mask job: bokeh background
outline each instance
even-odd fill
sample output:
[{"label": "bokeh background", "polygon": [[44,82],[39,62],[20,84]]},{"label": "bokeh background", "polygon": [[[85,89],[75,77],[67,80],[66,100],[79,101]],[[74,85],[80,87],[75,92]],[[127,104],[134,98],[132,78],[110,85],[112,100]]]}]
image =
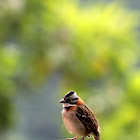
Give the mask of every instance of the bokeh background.
[{"label": "bokeh background", "polygon": [[100,123],[101,129],[101,140],[140,140],[140,50],[140,18],[139,14],[140,4],[140,0],[120,0],[116,1],[110,0],[46,0],[0,0],[0,140],[44,140],[61,139],[74,136],[69,134],[62,123],[61,113],[62,105],[57,102],[70,90],[75,90],[80,97],[89,105],[96,115]]}]

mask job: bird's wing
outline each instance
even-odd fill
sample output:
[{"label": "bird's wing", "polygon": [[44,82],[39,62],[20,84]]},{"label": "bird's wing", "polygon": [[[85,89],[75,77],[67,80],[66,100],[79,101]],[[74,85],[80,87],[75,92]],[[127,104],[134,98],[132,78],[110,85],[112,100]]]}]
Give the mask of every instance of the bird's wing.
[{"label": "bird's wing", "polygon": [[91,110],[86,106],[82,107],[84,106],[78,106],[76,111],[76,115],[78,119],[82,122],[88,131],[94,133],[97,137],[99,134],[99,128],[98,130],[99,125],[97,120],[95,116]]}]

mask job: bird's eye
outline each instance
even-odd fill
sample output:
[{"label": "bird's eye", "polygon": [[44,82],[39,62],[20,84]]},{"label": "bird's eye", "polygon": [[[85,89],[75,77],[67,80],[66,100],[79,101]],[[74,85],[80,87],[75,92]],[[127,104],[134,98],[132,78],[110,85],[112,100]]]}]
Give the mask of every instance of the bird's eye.
[{"label": "bird's eye", "polygon": [[66,99],[68,103],[70,100],[70,98],[69,98]]}]

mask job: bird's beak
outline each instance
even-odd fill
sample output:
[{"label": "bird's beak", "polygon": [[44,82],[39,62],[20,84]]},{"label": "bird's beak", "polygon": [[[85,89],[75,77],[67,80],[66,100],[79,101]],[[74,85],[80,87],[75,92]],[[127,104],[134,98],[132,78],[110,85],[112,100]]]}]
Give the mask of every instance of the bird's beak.
[{"label": "bird's beak", "polygon": [[61,103],[66,103],[66,100],[62,99],[58,102]]}]

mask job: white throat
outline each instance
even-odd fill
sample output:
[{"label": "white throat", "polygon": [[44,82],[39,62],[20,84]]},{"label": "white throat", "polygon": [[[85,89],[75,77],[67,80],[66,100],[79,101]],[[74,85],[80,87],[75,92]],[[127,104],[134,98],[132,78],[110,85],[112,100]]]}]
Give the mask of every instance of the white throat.
[{"label": "white throat", "polygon": [[65,107],[76,106],[76,104],[63,103],[63,109]]}]

